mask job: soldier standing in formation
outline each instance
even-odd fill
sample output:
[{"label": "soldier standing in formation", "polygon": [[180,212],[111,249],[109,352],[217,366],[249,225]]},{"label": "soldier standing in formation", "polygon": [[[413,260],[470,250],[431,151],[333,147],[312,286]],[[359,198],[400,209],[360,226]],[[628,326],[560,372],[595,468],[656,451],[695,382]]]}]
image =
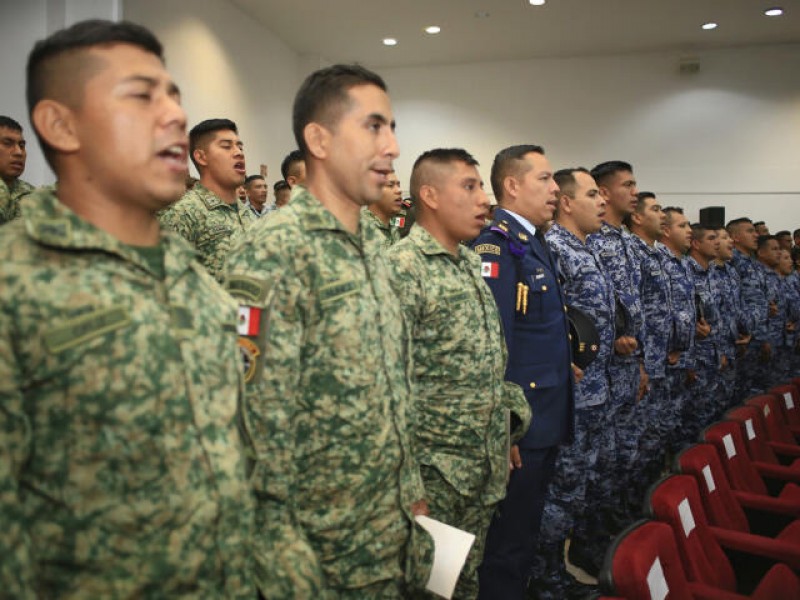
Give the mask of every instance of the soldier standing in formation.
[{"label": "soldier standing in formation", "polygon": [[164,67],[161,45],[150,32],[134,24],[86,20],[37,43],[29,58],[27,78],[30,118],[59,182],[57,194],[43,189],[22,201],[22,219],[4,226],[0,238],[0,421],[0,557],[3,593],[15,598],[170,596],[253,598],[255,591],[250,574],[252,509],[238,415],[241,388],[235,336],[236,306],[194,258],[194,251],[178,236],[161,231],[155,215],[183,193],[186,173],[186,120],[178,90]]}]

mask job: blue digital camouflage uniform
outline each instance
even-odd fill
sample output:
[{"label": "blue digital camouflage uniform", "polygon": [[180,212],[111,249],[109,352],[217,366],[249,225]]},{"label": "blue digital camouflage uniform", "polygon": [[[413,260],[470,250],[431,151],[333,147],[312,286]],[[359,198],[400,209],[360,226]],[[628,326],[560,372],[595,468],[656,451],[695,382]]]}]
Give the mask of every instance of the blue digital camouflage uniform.
[{"label": "blue digital camouflage uniform", "polygon": [[764,370],[765,389],[783,383],[787,373],[783,372],[785,360],[781,355],[781,349],[785,341],[785,330],[788,319],[788,314],[786,301],[781,283],[781,276],[775,271],[757,260],[757,266],[763,277],[767,297],[768,307],[773,306],[777,309],[774,315],[768,308],[768,313],[766,326],[767,338],[773,349],[773,356],[770,362],[770,368]]},{"label": "blue digital camouflage uniform", "polygon": [[77,216],[48,190],[39,190],[22,201],[22,218],[3,226],[0,241],[0,528],[0,596],[12,598],[254,598],[250,542],[253,508],[245,471],[245,439],[241,434],[241,379],[236,341],[236,304],[195,260],[195,252],[181,237],[165,232],[152,256],[125,244]]},{"label": "blue digital camouflage uniform", "polygon": [[[778,384],[785,382],[794,377],[793,360],[795,343],[797,335],[795,330],[800,314],[800,295],[794,285],[791,276],[785,276],[779,275],[780,285],[779,296],[782,300],[786,323],[778,353],[779,371],[781,378]],[[791,329],[788,328],[791,323]]]},{"label": "blue digital camouflage uniform", "polygon": [[456,587],[455,598],[472,599],[478,595],[477,569],[482,559],[485,538],[495,507],[505,494],[511,438],[509,423],[515,423],[514,442],[527,430],[530,423],[530,408],[519,385],[504,380],[507,361],[507,353],[498,311],[491,292],[481,276],[481,259],[465,246],[459,245],[454,257],[426,230],[418,224],[412,227],[408,236],[390,249],[387,254],[393,286],[411,332],[413,353],[413,389],[415,421],[414,451],[420,467],[431,517],[475,534],[476,539]]},{"label": "blue digital camouflage uniform", "polygon": [[572,544],[591,545],[590,551],[603,554],[606,548],[596,546],[596,540],[610,534],[601,517],[609,512],[618,500],[614,492],[615,440],[613,425],[609,420],[610,386],[608,372],[615,336],[615,305],[613,287],[593,251],[572,233],[557,223],[548,230],[546,237],[560,272],[563,290],[568,305],[580,309],[592,319],[598,332],[600,342],[594,361],[586,367],[582,380],[575,385],[575,440],[562,448],[556,462],[556,473],[549,488],[540,531],[538,558],[534,573],[539,599],[566,597],[568,578],[564,576],[563,547],[572,529]]},{"label": "blue digital camouflage uniform", "polygon": [[633,495],[631,479],[637,476],[632,470],[638,461],[638,449],[641,424],[637,422],[636,406],[640,375],[639,369],[645,332],[645,323],[640,294],[641,273],[638,260],[632,249],[632,237],[625,227],[618,228],[604,222],[599,232],[588,236],[587,243],[598,258],[605,272],[612,281],[615,293],[616,312],[615,317],[617,339],[624,335],[636,338],[639,348],[632,354],[625,357],[613,352],[609,367],[609,374],[611,385],[611,419],[615,424],[617,459],[616,476],[614,480],[618,486],[618,519],[621,525],[640,511],[642,499]]},{"label": "blue digital camouflage uniform", "polygon": [[737,371],[737,397],[741,399],[763,392],[766,388],[763,381],[765,372],[769,367],[769,363],[762,363],[761,356],[761,348],[764,343],[768,343],[766,328],[768,309],[767,292],[763,278],[760,274],[755,259],[742,253],[738,249],[734,249],[732,263],[739,275],[740,283],[740,295],[743,313],[747,321],[752,338],[744,354],[740,359]]},{"label": "blue digital camouflage uniform", "polygon": [[689,372],[694,370],[693,347],[695,342],[696,320],[695,292],[694,279],[690,271],[685,257],[677,257],[666,245],[655,242],[662,256],[662,265],[670,286],[671,312],[668,322],[670,330],[668,353],[679,352],[677,362],[673,365],[668,364],[666,369],[671,401],[675,407],[674,420],[672,424],[671,444],[673,448],[679,448],[695,441],[685,434],[683,414],[691,408],[691,390],[687,379]]},{"label": "blue digital camouflage uniform", "polygon": [[789,348],[789,378],[800,376],[800,352],[798,352],[798,343],[800,343],[800,272],[795,270],[784,278],[784,282],[789,310],[790,319],[795,323],[795,331],[787,333],[787,345]]},{"label": "blue digital camouflage uniform", "polygon": [[715,281],[711,274],[715,267],[711,263],[708,268],[704,268],[690,255],[687,259],[694,281],[698,319],[701,315],[712,330],[705,338],[696,337],[693,351],[697,380],[693,386],[693,396],[692,409],[685,413],[685,426],[695,441],[701,431],[718,417],[720,402],[720,379],[721,353],[720,342],[721,328],[725,325],[721,318],[719,302],[719,293],[715,286]]},{"label": "blue digital camouflage uniform", "polygon": [[410,340],[391,286],[380,234],[361,217],[357,233],[350,233],[305,187],[296,186],[290,203],[249,229],[230,253],[225,287],[238,301],[243,319],[239,341],[245,365],[245,411],[256,454],[252,482],[256,496],[255,579],[265,598],[315,598],[399,598],[427,582],[433,541],[417,527],[411,513],[412,504],[424,497],[423,487],[410,444]]},{"label": "blue digital camouflage uniform", "polygon": [[711,274],[718,294],[721,318],[720,337],[720,344],[721,354],[727,358],[727,366],[721,370],[721,404],[717,417],[721,417],[725,410],[738,404],[739,400],[736,395],[736,383],[738,362],[736,341],[741,333],[747,333],[748,325],[742,306],[740,296],[740,284],[738,272],[728,261],[716,265]]},{"label": "blue digital camouflage uniform", "polygon": [[513,600],[525,598],[527,581],[534,557],[541,516],[559,445],[571,441],[574,424],[573,382],[565,302],[558,279],[557,267],[541,234],[520,216],[501,208],[495,212],[495,220],[473,243],[473,248],[481,257],[483,275],[495,298],[502,321],[509,357],[506,379],[521,385],[533,414],[531,427],[519,443],[523,467],[512,472],[506,498],[502,501],[488,532],[484,561],[480,569],[480,598]]},{"label": "blue digital camouflage uniform", "polygon": [[644,318],[647,326],[642,337],[645,369],[649,377],[649,390],[637,405],[638,421],[641,425],[637,482],[640,493],[643,497],[648,486],[658,478],[663,467],[665,454],[668,450],[676,416],[675,405],[671,400],[669,385],[666,371],[672,309],[669,282],[663,267],[662,255],[655,246],[650,246],[637,235],[632,235],[631,249],[640,266],[640,294]]}]

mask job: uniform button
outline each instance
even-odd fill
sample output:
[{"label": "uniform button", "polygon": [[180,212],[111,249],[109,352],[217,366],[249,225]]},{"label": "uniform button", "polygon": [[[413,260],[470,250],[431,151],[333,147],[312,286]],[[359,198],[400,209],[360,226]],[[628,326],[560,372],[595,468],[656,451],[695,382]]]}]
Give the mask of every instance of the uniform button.
[{"label": "uniform button", "polygon": [[541,289],[543,290],[541,291],[547,291],[547,286],[545,285],[543,285]]},{"label": "uniform button", "polygon": [[564,305],[563,308],[565,313],[568,312],[568,308],[567,305]]},{"label": "uniform button", "polygon": [[532,389],[536,388],[536,383],[534,382],[530,382],[529,387]]}]

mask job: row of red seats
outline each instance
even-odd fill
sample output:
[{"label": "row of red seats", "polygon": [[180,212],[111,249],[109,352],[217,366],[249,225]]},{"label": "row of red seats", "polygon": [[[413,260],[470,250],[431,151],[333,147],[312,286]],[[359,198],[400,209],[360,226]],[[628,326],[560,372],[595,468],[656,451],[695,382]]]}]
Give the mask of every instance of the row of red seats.
[{"label": "row of red seats", "polygon": [[749,598],[760,600],[800,600],[800,377],[727,412],[725,420],[708,427],[703,433],[702,442],[690,447],[676,457],[676,474],[665,477],[650,488],[645,503],[645,511],[649,518],[633,524],[619,535],[607,553],[600,577],[601,587],[608,593],[597,600],[731,600]]}]

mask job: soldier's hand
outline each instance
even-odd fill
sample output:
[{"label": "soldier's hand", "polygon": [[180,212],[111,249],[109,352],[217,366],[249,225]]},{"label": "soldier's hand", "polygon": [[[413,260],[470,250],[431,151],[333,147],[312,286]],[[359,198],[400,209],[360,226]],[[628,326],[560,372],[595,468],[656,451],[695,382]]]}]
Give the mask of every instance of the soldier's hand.
[{"label": "soldier's hand", "polygon": [[647,392],[649,388],[649,377],[645,370],[643,365],[640,363],[640,376],[639,387],[637,397],[637,402],[640,401]]},{"label": "soldier's hand", "polygon": [[704,319],[699,319],[696,324],[696,334],[699,339],[703,339],[707,337],[711,332],[711,328]]},{"label": "soldier's hand", "polygon": [[796,329],[796,323],[794,322],[787,322],[786,327],[786,331],[789,332],[794,332]]},{"label": "soldier's hand", "polygon": [[673,366],[677,363],[682,353],[681,351],[673,351],[668,354],[667,361],[668,365]]},{"label": "soldier's hand", "polygon": [[571,363],[571,365],[573,372],[576,384],[580,382],[583,379],[584,375],[584,371],[578,367],[578,366],[573,363]]},{"label": "soldier's hand", "polygon": [[425,516],[429,516],[430,513],[429,508],[425,499],[421,499],[413,503],[411,507],[411,511],[414,516],[418,516],[421,515]]},{"label": "soldier's hand", "polygon": [[775,301],[769,303],[769,316],[776,316],[778,313],[778,307]]},{"label": "soldier's hand", "polygon": [[686,375],[686,383],[687,387],[693,385],[697,380],[697,376],[696,371],[692,369],[688,369]]},{"label": "soldier's hand", "polygon": [[728,366],[729,362],[727,356],[723,355],[722,356],[720,362],[720,370],[725,370]]},{"label": "soldier's hand", "polygon": [[621,336],[614,341],[614,350],[618,355],[627,356],[634,352],[638,346],[638,343],[634,337],[630,336]]},{"label": "soldier's hand", "polygon": [[512,471],[516,469],[521,469],[523,465],[518,445],[513,445],[510,449],[509,466],[509,470]]},{"label": "soldier's hand", "polygon": [[751,340],[752,339],[752,335],[748,334],[741,334],[737,339],[735,342],[736,345],[747,346]]},{"label": "soldier's hand", "polygon": [[763,343],[761,347],[760,358],[761,363],[767,363],[771,359],[772,353],[771,345],[768,343]]}]

